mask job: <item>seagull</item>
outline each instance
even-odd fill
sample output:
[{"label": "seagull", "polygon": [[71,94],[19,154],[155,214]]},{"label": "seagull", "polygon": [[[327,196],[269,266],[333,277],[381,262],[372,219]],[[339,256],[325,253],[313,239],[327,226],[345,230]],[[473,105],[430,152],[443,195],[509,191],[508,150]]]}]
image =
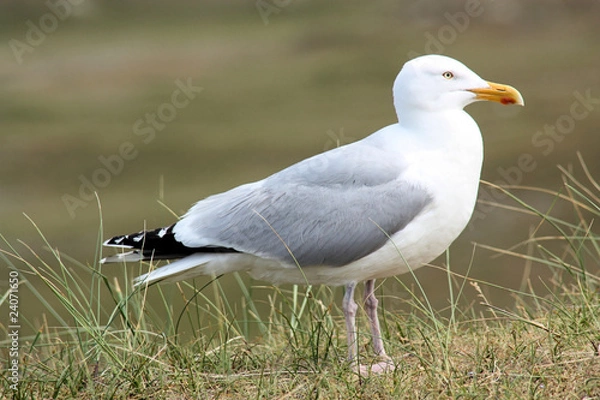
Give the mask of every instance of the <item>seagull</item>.
[{"label": "seagull", "polygon": [[[178,221],[171,226],[110,238],[103,245],[131,249],[131,251],[104,258],[101,263],[167,260],[176,260],[136,278],[133,284],[143,287],[157,282],[178,281],[202,275],[218,275],[243,270],[254,278],[277,284],[285,283],[315,285],[345,286],[342,308],[346,323],[349,363],[361,374],[376,373],[394,370],[394,364],[385,351],[377,313],[378,301],[375,296],[375,280],[406,273],[430,262],[443,253],[465,228],[473,212],[476,201],[483,158],[483,141],[478,125],[462,108],[472,103],[484,100],[507,104],[525,105],[521,95],[514,87],[485,81],[459,61],[442,55],[425,55],[405,62],[393,85],[393,102],[399,122],[383,128],[363,139],[305,159],[262,180],[242,185],[199,201]],[[365,282],[363,305],[369,323],[373,350],[379,362],[368,365],[358,364],[355,320],[358,307],[354,299],[355,288],[359,282]]]}]

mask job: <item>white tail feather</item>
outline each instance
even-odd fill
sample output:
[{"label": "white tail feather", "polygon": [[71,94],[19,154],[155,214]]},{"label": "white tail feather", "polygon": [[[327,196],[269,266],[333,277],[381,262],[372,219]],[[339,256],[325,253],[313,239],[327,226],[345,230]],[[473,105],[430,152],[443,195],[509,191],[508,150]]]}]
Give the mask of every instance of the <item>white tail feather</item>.
[{"label": "white tail feather", "polygon": [[[168,281],[172,282],[187,279],[199,275],[205,275],[204,269],[200,267],[214,259],[214,255],[210,254],[194,254],[156,269],[146,274],[139,276],[134,279],[134,286],[137,286],[149,284],[159,281]],[[196,271],[190,271],[191,269],[199,267]]]}]

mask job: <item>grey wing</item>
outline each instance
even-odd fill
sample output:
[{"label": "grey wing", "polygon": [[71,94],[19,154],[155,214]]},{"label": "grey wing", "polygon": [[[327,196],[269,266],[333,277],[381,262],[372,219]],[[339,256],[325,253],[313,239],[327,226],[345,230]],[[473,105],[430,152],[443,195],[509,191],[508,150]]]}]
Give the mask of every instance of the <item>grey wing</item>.
[{"label": "grey wing", "polygon": [[431,199],[425,190],[400,179],[401,166],[383,152],[372,148],[356,146],[350,149],[342,148],[308,159],[262,181],[242,186],[198,202],[174,228],[177,240],[190,247],[221,246],[267,258],[276,259],[303,266],[321,265],[340,266],[362,258],[384,245],[389,236],[401,230],[424,209]]}]

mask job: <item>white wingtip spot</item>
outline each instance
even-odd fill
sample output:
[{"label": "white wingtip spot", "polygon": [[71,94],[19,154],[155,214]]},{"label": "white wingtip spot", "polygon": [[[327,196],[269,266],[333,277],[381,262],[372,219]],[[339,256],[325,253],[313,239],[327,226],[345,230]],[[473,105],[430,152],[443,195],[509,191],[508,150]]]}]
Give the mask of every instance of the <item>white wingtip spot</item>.
[{"label": "white wingtip spot", "polygon": [[129,262],[134,262],[143,260],[143,256],[136,250],[128,252],[115,255],[103,258],[100,262],[103,264],[106,263]]},{"label": "white wingtip spot", "polygon": [[107,241],[103,243],[103,246],[108,247],[124,248],[129,249],[134,247],[132,246],[127,245],[123,245],[112,243],[108,243],[108,241]]}]

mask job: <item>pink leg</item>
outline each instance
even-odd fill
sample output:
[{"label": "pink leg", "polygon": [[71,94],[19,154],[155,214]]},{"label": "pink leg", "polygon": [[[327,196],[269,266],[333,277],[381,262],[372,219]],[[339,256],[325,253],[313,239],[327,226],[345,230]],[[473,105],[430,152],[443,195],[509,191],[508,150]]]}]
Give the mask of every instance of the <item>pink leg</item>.
[{"label": "pink leg", "polygon": [[348,360],[352,363],[354,363],[357,352],[357,346],[355,330],[355,324],[356,312],[358,307],[354,300],[354,294],[356,283],[352,282],[346,286],[342,304],[343,313],[344,313],[347,331],[348,351]]},{"label": "pink leg", "polygon": [[365,291],[365,308],[369,321],[373,338],[373,346],[376,355],[384,359],[384,361],[371,365],[362,365],[357,362],[357,353],[358,349],[355,324],[356,314],[358,307],[354,300],[354,293],[356,286],[354,282],[347,285],[343,300],[342,307],[345,318],[347,331],[348,349],[348,359],[353,366],[360,374],[364,376],[370,373],[379,373],[393,370],[394,366],[385,352],[381,336],[380,327],[377,315],[377,306],[378,302],[374,295],[374,280],[370,280],[366,282]]},{"label": "pink leg", "polygon": [[[371,373],[377,373],[390,371],[395,369],[390,357],[386,354],[382,338],[377,309],[378,305],[378,301],[374,294],[375,288],[375,280],[373,279],[365,282],[364,302],[365,306],[365,311],[369,321],[372,337],[373,349],[376,355],[383,359],[381,362],[372,365],[370,369]],[[363,371],[363,367],[361,365],[361,374],[366,374],[368,370]]]},{"label": "pink leg", "polygon": [[377,308],[378,306],[378,301],[374,294],[375,286],[375,280],[369,280],[365,282],[364,302],[365,306],[365,311],[369,320],[372,337],[373,349],[376,355],[387,358],[387,355],[384,348],[383,340],[382,340]]}]

